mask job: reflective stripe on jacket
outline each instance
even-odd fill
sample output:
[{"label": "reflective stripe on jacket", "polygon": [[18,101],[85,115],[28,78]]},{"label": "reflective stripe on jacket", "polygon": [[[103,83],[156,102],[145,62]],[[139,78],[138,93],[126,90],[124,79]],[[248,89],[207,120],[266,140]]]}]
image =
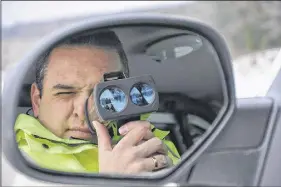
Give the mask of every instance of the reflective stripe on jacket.
[{"label": "reflective stripe on jacket", "polygon": [[[35,118],[31,116],[24,114],[20,114],[17,119],[15,124],[16,140],[18,144],[20,150],[34,162],[41,167],[56,170],[70,172],[98,172],[98,150],[97,145],[90,142],[90,141],[70,139],[63,139],[56,136],[48,130]],[[157,129],[153,129],[153,134],[157,137],[163,140],[167,146],[169,150],[168,155],[172,160],[174,164],[178,163],[180,159],[179,154],[174,144],[170,141],[164,138],[169,134],[169,131],[164,131]],[[117,129],[113,122],[112,124],[113,132],[114,133],[113,140],[117,140],[121,138],[121,137],[117,135]],[[140,120],[146,120],[148,116],[147,115],[143,115]],[[153,124],[151,128],[154,128]]]}]

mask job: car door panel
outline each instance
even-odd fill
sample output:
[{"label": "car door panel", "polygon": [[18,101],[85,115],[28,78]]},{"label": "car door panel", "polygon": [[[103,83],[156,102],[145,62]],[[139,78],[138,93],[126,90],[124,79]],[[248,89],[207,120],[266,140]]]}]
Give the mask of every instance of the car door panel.
[{"label": "car door panel", "polygon": [[249,99],[241,99],[237,101],[237,108],[232,118],[220,134],[206,152],[200,158],[195,165],[190,176],[189,181],[190,184],[216,185],[239,186],[251,186],[259,184],[260,178],[265,161],[265,158],[272,134],[272,130],[275,124],[276,115],[277,109],[274,105],[273,99],[269,98],[251,98]]},{"label": "car door panel", "polygon": [[251,149],[256,148],[261,145],[267,129],[270,118],[270,113],[272,112],[273,102],[272,98],[251,98],[249,99],[239,99],[237,103],[237,108],[232,118],[222,131],[222,133],[216,139],[212,145],[209,149],[213,152],[217,150],[219,151],[225,149]]},{"label": "car door panel", "polygon": [[[263,186],[280,186],[281,182],[281,176],[280,178],[281,168],[281,161],[280,157],[281,143],[281,109],[280,111],[281,105],[281,69],[279,69],[279,71],[276,77],[267,94],[270,97],[275,99],[276,103],[276,107],[278,107],[276,122],[276,124],[273,129],[274,134],[273,132],[271,135],[270,144],[268,147],[268,152],[266,156],[266,159],[264,168],[260,181],[260,185]],[[281,49],[279,53],[279,54],[276,58],[276,63],[274,64],[280,64],[281,62]]]}]

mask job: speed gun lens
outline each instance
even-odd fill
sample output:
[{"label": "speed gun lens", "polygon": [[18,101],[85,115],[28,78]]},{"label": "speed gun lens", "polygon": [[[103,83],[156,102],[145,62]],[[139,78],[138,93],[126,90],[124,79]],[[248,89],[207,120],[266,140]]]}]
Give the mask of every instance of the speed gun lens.
[{"label": "speed gun lens", "polygon": [[152,87],[147,84],[140,83],[140,84],[135,85],[132,89],[130,93],[130,97],[132,102],[136,105],[141,106],[145,106],[150,104],[153,103],[153,102],[155,98],[155,93]]},{"label": "speed gun lens", "polygon": [[111,87],[109,88],[105,88],[107,89],[103,90],[99,98],[101,107],[108,111],[112,112],[114,113],[123,111],[125,108],[127,103],[126,102],[126,96],[124,92],[120,89],[116,87]]}]

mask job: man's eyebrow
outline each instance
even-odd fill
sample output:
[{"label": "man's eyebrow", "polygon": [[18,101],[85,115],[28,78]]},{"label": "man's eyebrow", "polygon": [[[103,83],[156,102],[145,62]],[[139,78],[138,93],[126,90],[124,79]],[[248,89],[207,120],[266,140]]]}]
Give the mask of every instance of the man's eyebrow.
[{"label": "man's eyebrow", "polygon": [[58,84],[54,86],[53,85],[53,89],[59,89],[70,90],[77,89],[79,88],[69,85],[62,84]]}]

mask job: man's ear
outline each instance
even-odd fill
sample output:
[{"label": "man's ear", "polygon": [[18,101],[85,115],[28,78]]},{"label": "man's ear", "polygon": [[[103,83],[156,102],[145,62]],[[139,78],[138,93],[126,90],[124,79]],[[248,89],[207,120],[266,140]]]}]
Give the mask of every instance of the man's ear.
[{"label": "man's ear", "polygon": [[41,98],[40,96],[40,92],[36,84],[37,83],[33,83],[31,87],[31,93],[30,91],[31,97],[32,106],[33,112],[35,117],[38,117],[39,115],[39,110]]}]

